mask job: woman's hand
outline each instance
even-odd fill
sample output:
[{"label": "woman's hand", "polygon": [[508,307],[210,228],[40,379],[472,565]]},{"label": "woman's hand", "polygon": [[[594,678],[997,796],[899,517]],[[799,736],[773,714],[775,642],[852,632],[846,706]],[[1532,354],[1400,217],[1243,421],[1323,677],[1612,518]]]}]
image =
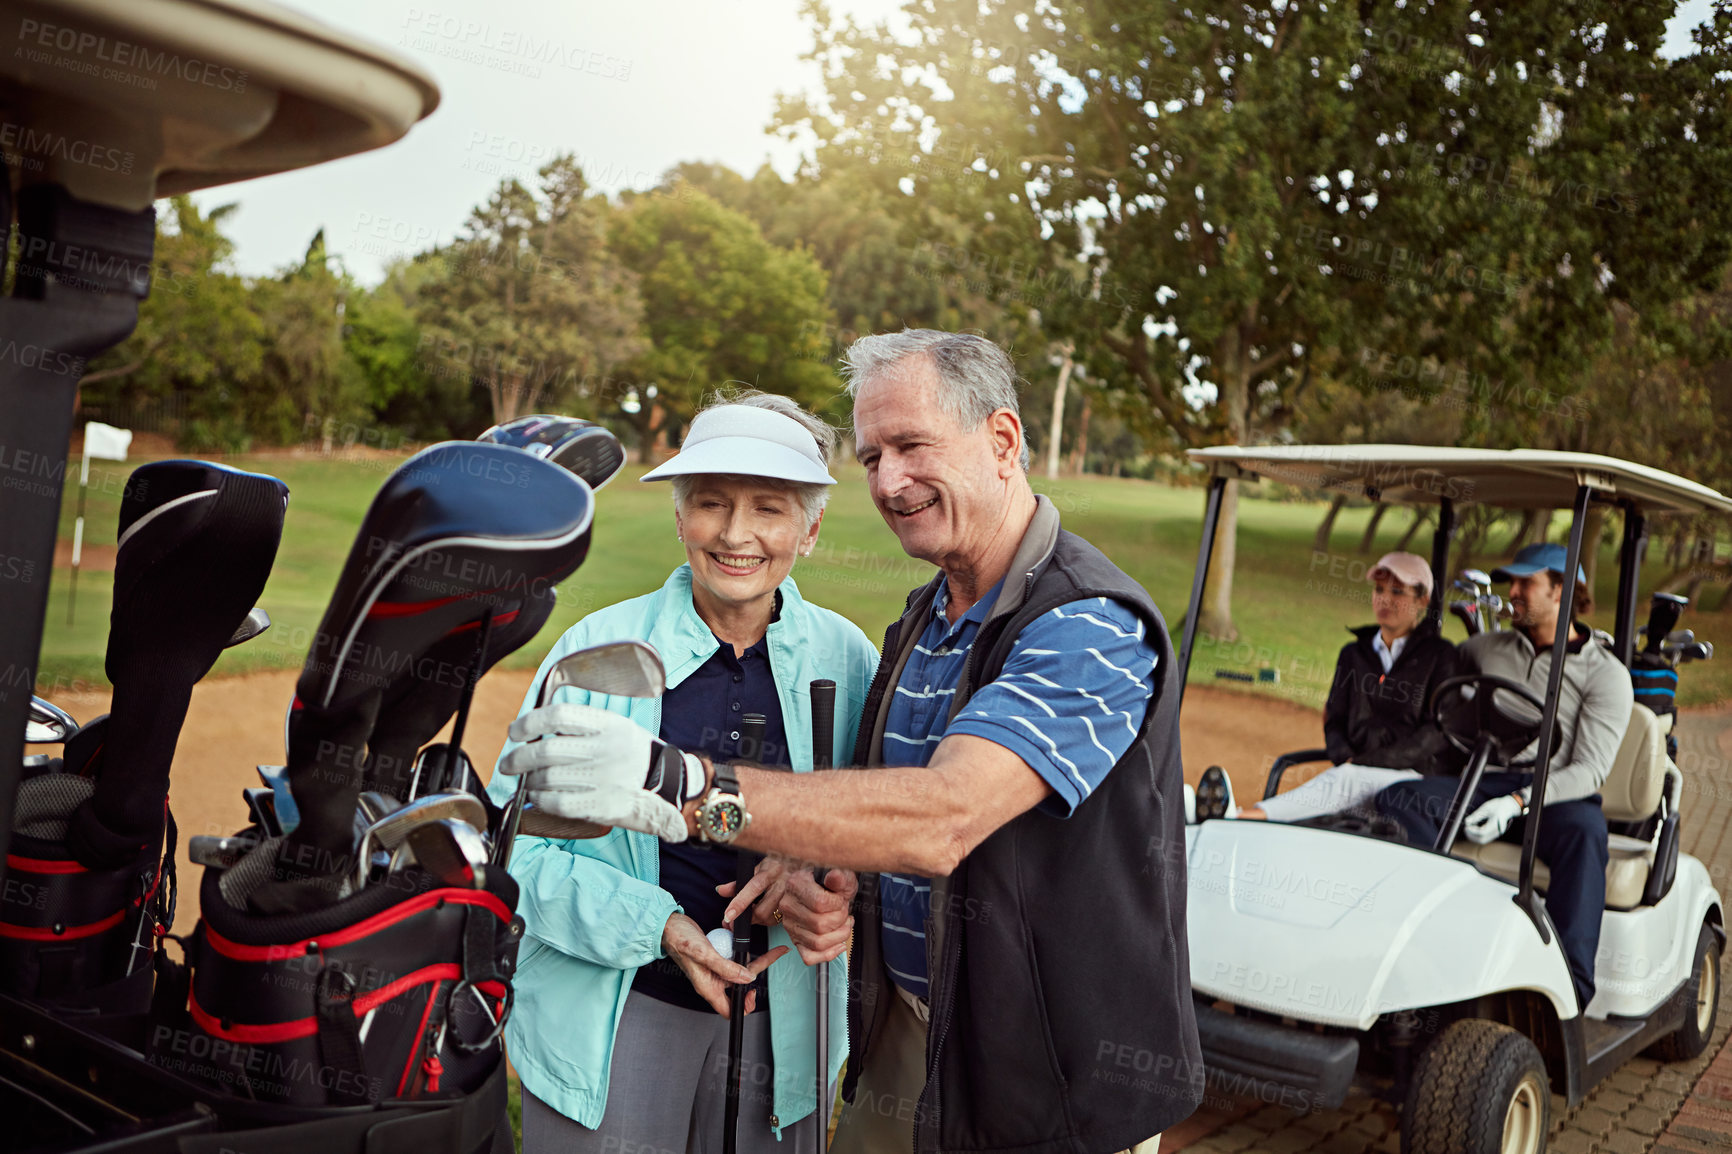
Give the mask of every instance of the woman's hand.
[{"label": "woman's hand", "polygon": [[[723,1018],[730,1017],[727,987],[731,984],[746,984],[751,982],[771,964],[787,952],[787,947],[776,947],[744,967],[718,952],[695,921],[685,914],[677,912],[670,916],[664,928],[662,942],[664,953],[678,964],[699,995]],[[756,991],[748,990],[744,1009],[748,1014],[755,1009]]]},{"label": "woman's hand", "polygon": [[[789,934],[805,964],[812,965],[830,961],[845,951],[855,922],[848,911],[859,882],[851,870],[829,869],[821,886],[808,865],[769,854],[760,863],[753,877],[724,911],[724,924],[729,925],[753,903],[752,921],[766,925],[780,924]],[[734,882],[716,888],[723,897],[733,895]]]}]

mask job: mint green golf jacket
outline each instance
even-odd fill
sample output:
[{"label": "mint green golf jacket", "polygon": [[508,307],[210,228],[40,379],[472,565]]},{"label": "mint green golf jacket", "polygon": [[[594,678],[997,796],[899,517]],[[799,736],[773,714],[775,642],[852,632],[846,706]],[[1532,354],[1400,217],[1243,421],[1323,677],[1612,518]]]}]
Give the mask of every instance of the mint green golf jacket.
[{"label": "mint green golf jacket", "polygon": [[[522,889],[518,907],[527,927],[515,978],[515,1003],[505,1033],[511,1059],[525,1088],[568,1118],[595,1129],[604,1115],[614,1040],[636,969],[662,957],[661,932],[678,905],[659,885],[659,843],[650,835],[616,829],[597,839],[558,840],[521,836],[515,844],[509,870]],[[781,707],[792,766],[801,772],[812,769],[809,681],[827,677],[837,683],[834,765],[847,765],[878,652],[860,629],[838,614],[804,601],[791,577],[781,583],[781,616],[768,627],[768,655]],[[589,645],[620,640],[646,640],[661,654],[670,687],[680,684],[715,653],[717,640],[693,607],[691,569],[682,564],[658,591],[593,612],[566,631],[544,659],[521,709],[532,709],[549,668],[567,653]],[[770,945],[791,947],[767,972],[773,1061],[772,1125],[778,1134],[815,1107],[815,970],[804,965],[784,929],[770,927]],[[565,687],[555,691],[554,701],[588,704],[629,717],[652,733],[660,732],[661,700],[605,695]],[[836,1077],[846,1053],[846,958],[830,962],[830,1076]],[[517,779],[495,771],[488,792],[501,805],[510,799]]]}]

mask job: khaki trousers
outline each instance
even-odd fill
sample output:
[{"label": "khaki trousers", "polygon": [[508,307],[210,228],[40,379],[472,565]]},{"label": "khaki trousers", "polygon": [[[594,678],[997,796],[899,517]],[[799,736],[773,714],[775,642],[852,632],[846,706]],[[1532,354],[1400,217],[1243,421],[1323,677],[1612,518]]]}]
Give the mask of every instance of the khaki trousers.
[{"label": "khaki trousers", "polygon": [[[911,1154],[918,1102],[926,1080],[926,1006],[903,991],[885,976],[882,987],[895,992],[882,1032],[873,1039],[873,1062],[860,1076],[853,1104],[844,1104],[830,1148],[830,1154]],[[1138,1144],[1125,1154],[1159,1154],[1159,1134]]]}]

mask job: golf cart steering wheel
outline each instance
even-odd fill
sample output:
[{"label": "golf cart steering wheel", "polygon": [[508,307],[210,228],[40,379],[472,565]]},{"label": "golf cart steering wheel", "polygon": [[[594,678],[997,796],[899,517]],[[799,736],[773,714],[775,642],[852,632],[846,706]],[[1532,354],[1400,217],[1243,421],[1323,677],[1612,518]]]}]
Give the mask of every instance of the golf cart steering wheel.
[{"label": "golf cart steering wheel", "polygon": [[[1436,687],[1431,700],[1432,719],[1454,749],[1471,756],[1480,735],[1490,733],[1494,739],[1493,758],[1506,769],[1526,769],[1534,765],[1534,757],[1519,762],[1512,759],[1538,738],[1545,702],[1521,682],[1492,674],[1471,673],[1446,679]],[[1531,722],[1512,717],[1496,706],[1497,691],[1507,691],[1534,707],[1537,715]],[[1453,699],[1465,696],[1462,691],[1471,686],[1474,690],[1471,715],[1463,710],[1450,708]]]}]

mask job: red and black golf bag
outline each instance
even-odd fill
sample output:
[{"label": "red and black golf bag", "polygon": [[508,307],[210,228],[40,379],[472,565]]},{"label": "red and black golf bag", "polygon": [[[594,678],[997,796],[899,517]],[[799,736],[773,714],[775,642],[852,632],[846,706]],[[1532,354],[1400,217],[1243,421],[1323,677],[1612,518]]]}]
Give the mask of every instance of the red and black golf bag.
[{"label": "red and black golf bag", "polygon": [[[516,885],[503,869],[483,864],[454,883],[409,860],[373,863],[358,835],[361,794],[407,802],[415,755],[459,709],[478,675],[535,635],[555,605],[554,586],[581,565],[588,548],[593,502],[589,486],[564,468],[507,445],[460,442],[437,445],[410,459],[385,482],[364,520],[300,676],[290,725],[287,776],[297,820],[280,834],[255,826],[243,833],[258,844],[226,870],[208,869],[200,890],[201,920],[188,947],[190,974],[181,1018],[156,1022],[154,1059],[264,1104],[352,1107],[502,1093],[501,1032],[511,1006],[511,977],[521,933]],[[492,833],[499,817],[474,773],[445,773],[437,792],[467,792]]]}]

